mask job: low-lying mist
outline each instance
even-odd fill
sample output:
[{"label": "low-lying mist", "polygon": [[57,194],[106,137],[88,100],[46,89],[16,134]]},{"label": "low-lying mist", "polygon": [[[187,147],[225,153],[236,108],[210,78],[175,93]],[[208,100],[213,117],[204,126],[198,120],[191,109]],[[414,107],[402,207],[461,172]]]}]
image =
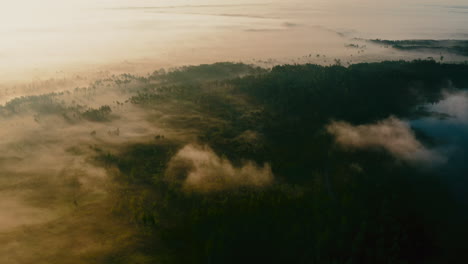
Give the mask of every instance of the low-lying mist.
[{"label": "low-lying mist", "polygon": [[[1,136],[0,175],[0,185],[2,196],[0,219],[2,248],[0,263],[65,263],[60,260],[66,256],[66,263],[86,263],[84,256],[91,256],[96,252],[111,250],[118,246],[119,239],[128,236],[129,228],[110,217],[110,204],[107,197],[113,183],[105,169],[92,163],[91,158],[94,153],[92,147],[97,144],[109,146],[136,141],[149,136],[156,128],[147,124],[141,114],[130,107],[115,102],[124,97],[112,91],[103,91],[95,92],[85,89],[52,94],[16,98],[2,106],[0,119],[2,124]],[[88,108],[97,107],[103,104],[112,104],[112,114],[104,113],[94,110],[90,112]],[[121,110],[127,113],[125,117],[120,114]]]},{"label": "low-lying mist", "polygon": [[461,0],[408,1],[248,0],[96,1],[20,0],[3,4],[0,13],[0,257],[0,264],[39,263],[101,264],[194,263],[463,263],[466,258],[468,166],[468,126],[467,5]]},{"label": "low-lying mist", "polygon": [[433,114],[424,118],[412,120],[410,125],[431,137],[439,153],[443,153],[448,159],[446,165],[440,168],[439,173],[447,177],[447,181],[451,183],[453,189],[456,190],[457,195],[467,202],[466,191],[468,184],[466,177],[467,167],[466,162],[468,143],[466,135],[468,131],[468,97],[466,91],[449,91],[444,94],[444,99],[437,103],[423,106]]},{"label": "low-lying mist", "polygon": [[[378,259],[420,259],[420,252],[413,252],[407,241],[429,247],[434,243],[442,244],[430,257],[442,260],[463,250],[463,246],[452,247],[458,240],[457,229],[465,230],[453,218],[463,219],[459,184],[446,178],[465,180],[464,151],[466,125],[466,64],[442,64],[433,60],[353,64],[346,67],[337,62],[330,66],[307,64],[285,65],[267,69],[239,63],[221,63],[161,70],[145,75],[103,75],[76,79],[77,83],[89,82],[73,88],[74,81],[49,81],[5,91],[0,111],[1,130],[0,157],[0,262],[5,263],[181,263],[192,260],[199,263],[211,258],[220,260],[239,252],[230,262],[240,261],[247,256],[279,263],[288,259],[299,263],[304,255],[294,253],[298,250],[311,253],[322,264],[331,259],[343,262],[348,258],[364,259],[363,264],[375,258],[372,252],[385,251]],[[376,233],[390,240],[377,244],[373,242]],[[348,246],[353,241],[359,241],[353,254]],[[393,251],[388,243],[396,243],[403,250]],[[428,226],[430,237],[418,228],[422,225]],[[443,223],[451,228],[435,228],[433,223]],[[309,252],[323,252],[324,257]]]},{"label": "low-lying mist", "polygon": [[373,124],[354,126],[345,122],[333,122],[327,126],[327,131],[335,137],[338,144],[347,148],[382,148],[388,151],[393,155],[404,160],[415,162],[425,162],[433,165],[439,163],[445,163],[444,158],[439,154],[428,149],[420,142],[419,142],[408,124],[394,117],[389,118]]},{"label": "low-lying mist", "polygon": [[260,187],[270,185],[274,179],[269,164],[265,164],[263,167],[259,167],[250,161],[245,162],[241,167],[235,167],[228,159],[219,157],[210,148],[190,145],[183,148],[173,157],[168,165],[168,170],[166,173],[169,181],[179,182],[185,190],[192,191],[208,192],[213,191],[221,191],[244,186],[251,186]]},{"label": "low-lying mist", "polygon": [[[2,200],[0,204],[0,240],[2,244],[0,263],[101,263],[103,257],[128,246],[132,246],[132,238],[139,231],[134,227],[112,215],[115,205],[115,192],[121,188],[114,178],[113,170],[101,165],[96,158],[105,151],[117,153],[126,146],[151,142],[160,139],[189,143],[196,137],[196,130],[173,125],[188,118],[203,119],[202,114],[175,101],[169,101],[146,108],[136,103],[139,94],[158,88],[166,82],[176,82],[185,79],[177,77],[177,70],[169,81],[164,81],[165,73],[160,78],[158,72],[145,78],[126,74],[108,77],[77,88],[70,88],[72,81],[37,81],[30,89],[21,88],[4,91],[4,104],[0,107],[1,137],[0,150],[0,185]],[[181,162],[195,167],[187,173],[186,188],[203,191],[222,190],[226,188],[247,185],[260,186],[268,184],[273,180],[269,166],[259,167],[250,162],[238,168],[225,159],[219,157],[208,148],[199,148],[189,145],[175,154],[169,169],[174,171]],[[212,78],[235,77],[254,68],[240,65],[239,69],[229,69],[229,63],[227,69],[234,72],[224,76],[216,74]],[[76,80],[80,82],[90,80],[86,78]],[[220,170],[225,172],[219,177]]]},{"label": "low-lying mist", "polygon": [[220,2],[208,0],[182,1],[128,1],[87,1],[69,0],[66,4],[53,0],[45,0],[39,4],[31,0],[22,0],[17,3],[8,3],[0,11],[0,31],[3,40],[0,46],[0,84],[23,83],[32,79],[42,79],[72,77],[78,72],[110,71],[115,74],[122,73],[147,74],[149,69],[225,61],[241,61],[269,67],[286,63],[312,63],[326,65],[333,64],[335,59],[339,60],[345,65],[362,62],[403,59],[408,60],[430,57],[439,58],[442,54],[447,62],[466,60],[466,56],[459,56],[445,50],[410,52],[398,49],[391,49],[356,39],[384,39],[395,40],[418,39],[434,40],[467,38],[463,25],[467,23],[463,4],[449,4],[445,1],[436,0],[431,4],[414,1],[408,5],[380,0],[378,4],[369,0],[335,1],[316,0],[312,2],[300,0],[288,1],[240,1],[225,0]]}]

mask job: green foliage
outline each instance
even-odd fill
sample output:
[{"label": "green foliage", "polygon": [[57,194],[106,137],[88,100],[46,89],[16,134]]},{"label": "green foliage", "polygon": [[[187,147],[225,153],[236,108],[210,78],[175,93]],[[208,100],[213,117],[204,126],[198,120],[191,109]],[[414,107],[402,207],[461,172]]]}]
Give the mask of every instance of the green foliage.
[{"label": "green foliage", "polygon": [[[147,253],[171,263],[437,263],[465,260],[463,234],[468,232],[466,225],[461,224],[466,217],[461,211],[466,207],[454,199],[438,175],[398,160],[382,151],[368,150],[349,152],[336,147],[324,128],[332,119],[343,120],[356,124],[372,122],[390,116],[409,117],[421,113],[416,110],[419,105],[441,100],[444,88],[468,87],[468,66],[439,64],[432,61],[400,62],[354,64],[348,68],[339,66],[297,65],[278,66],[269,71],[256,72],[251,75],[225,80],[225,64],[185,68],[168,75],[160,72],[154,75],[168,82],[141,92],[132,98],[132,102],[146,108],[160,106],[170,102],[177,102],[179,112],[198,113],[199,119],[181,118],[179,127],[196,129],[199,134],[199,141],[212,147],[218,153],[239,164],[245,159],[270,163],[277,180],[272,186],[264,188],[247,188],[203,194],[186,192],[166,181],[164,175],[168,163],[181,144],[160,139],[153,143],[131,146],[115,155],[101,153],[101,162],[119,169],[119,179],[125,186],[118,194],[117,211],[146,231]],[[424,135],[420,135],[427,143],[431,140]],[[222,73],[222,82],[215,78]],[[453,219],[461,219],[455,226]]]},{"label": "green foliage", "polygon": [[46,114],[44,115],[53,114],[58,114],[62,113],[66,110],[66,106],[61,102],[58,101],[57,98],[60,94],[54,93],[50,93],[52,94],[47,94],[35,96],[24,96],[15,98],[8,102],[4,105],[0,107],[0,113],[4,116],[10,116],[16,114],[25,113],[29,111],[32,111],[38,114]]},{"label": "green foliage", "polygon": [[[452,203],[436,178],[421,173],[409,167],[396,165],[384,155],[366,154],[358,156],[341,153],[335,154],[329,171],[313,174],[309,183],[298,185],[279,183],[270,188],[262,189],[249,188],[208,194],[187,193],[173,187],[161,178],[167,163],[156,161],[166,161],[172,156],[167,146],[139,145],[111,160],[121,169],[123,181],[131,184],[119,193],[118,211],[149,232],[148,245],[152,244],[151,240],[162,240],[164,248],[148,246],[151,253],[165,258],[172,263],[229,263],[266,261],[276,263],[372,263],[378,262],[401,263],[407,261],[439,257],[440,250],[435,243],[440,235],[432,224],[448,223],[446,216],[453,215],[452,208],[445,205]],[[366,171],[356,170],[357,162]]]},{"label": "green foliage", "polygon": [[233,81],[239,90],[253,96],[279,114],[284,115],[292,115],[302,118],[313,118],[315,122],[326,121],[333,119],[338,119],[361,123],[381,119],[391,114],[399,116],[406,116],[410,114],[414,107],[423,103],[434,102],[440,99],[442,89],[452,85],[456,87],[464,87],[468,86],[466,75],[468,69],[463,65],[451,65],[439,64],[432,61],[415,61],[410,63],[402,61],[398,62],[365,63],[353,65],[347,68],[336,66],[325,67],[316,65],[293,65],[277,66],[268,74],[240,78]]},{"label": "green foliage", "polygon": [[258,67],[255,67],[241,63],[219,62],[221,63],[209,64],[204,64],[196,66],[187,66],[175,69],[169,72],[163,71],[155,71],[149,79],[156,79],[174,83],[190,83],[192,84],[196,82],[229,79],[243,75],[252,74],[266,71]]},{"label": "green foliage", "polygon": [[98,122],[102,122],[109,121],[112,110],[110,106],[106,105],[104,105],[97,109],[94,109],[90,108],[81,114],[81,116],[85,119],[89,121]]},{"label": "green foliage", "polygon": [[382,44],[391,46],[396,49],[403,50],[433,50],[437,51],[453,53],[458,55],[467,56],[468,54],[468,41],[464,40],[385,40],[375,39],[370,41],[377,44]]}]

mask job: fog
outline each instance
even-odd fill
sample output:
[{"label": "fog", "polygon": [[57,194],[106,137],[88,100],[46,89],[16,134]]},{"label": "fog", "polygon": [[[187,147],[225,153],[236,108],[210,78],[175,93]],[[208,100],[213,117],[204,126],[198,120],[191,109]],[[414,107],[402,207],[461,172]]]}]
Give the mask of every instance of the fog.
[{"label": "fog", "polygon": [[[99,87],[92,93],[88,90],[79,89],[72,92],[19,99],[12,107],[3,107],[0,119],[2,126],[0,133],[2,140],[0,144],[0,187],[1,193],[0,212],[0,263],[90,263],[103,254],[125,245],[121,240],[131,241],[132,228],[111,216],[112,206],[109,195],[114,188],[114,184],[108,171],[93,162],[94,146],[99,145],[111,149],[118,145],[147,141],[149,136],[163,131],[145,120],[143,112],[128,105],[117,105],[116,101],[126,97],[112,86],[106,89]],[[112,106],[112,115],[108,122],[92,122],[72,114],[66,118],[67,106],[75,107],[79,104],[86,105],[86,108],[108,104]]]},{"label": "fog", "polygon": [[370,124],[354,126],[345,122],[333,122],[327,126],[327,131],[335,137],[337,144],[343,147],[351,149],[384,149],[397,158],[412,162],[435,164],[444,164],[445,158],[436,152],[432,151],[424,146],[415,136],[408,123],[393,117],[391,117],[373,124]]},{"label": "fog", "polygon": [[[338,0],[330,1],[318,0],[268,1],[264,0],[246,1],[216,1],[206,0],[188,1],[184,0],[170,1],[143,0],[139,1],[120,0],[116,1],[67,1],[47,0],[39,2],[30,0],[22,0],[2,4],[0,11],[0,32],[2,39],[0,46],[0,80],[3,85],[8,81],[21,81],[47,77],[62,78],[79,71],[91,72],[101,70],[114,70],[144,72],[150,68],[169,67],[178,65],[206,63],[218,61],[240,61],[262,63],[268,66],[276,63],[309,62],[331,64],[334,58],[340,58],[344,62],[354,62],[374,60],[426,57],[426,54],[409,55],[401,52],[384,50],[368,45],[362,52],[344,47],[355,38],[408,39],[428,38],[433,39],[467,39],[465,27],[468,22],[463,1],[374,1],[362,0],[344,1]],[[327,55],[317,59],[316,54]]]},{"label": "fog", "polygon": [[[194,0],[157,1],[153,0],[46,0],[42,1],[18,0],[0,6],[0,138],[0,263],[101,263],[99,257],[131,244],[136,228],[112,215],[112,192],[120,186],[113,179],[113,172],[102,167],[94,159],[99,151],[114,151],[127,145],[150,142],[157,134],[184,144],[171,160],[167,174],[176,177],[181,173],[186,176],[180,183],[185,190],[204,193],[240,188],[264,187],[272,184],[275,178],[269,165],[245,161],[241,164],[232,162],[208,147],[195,144],[196,131],[174,126],[190,118],[210,122],[194,110],[182,113],[171,101],[147,111],[125,101],[137,93],[130,90],[139,84],[117,82],[114,74],[129,73],[146,74],[161,68],[224,61],[238,61],[268,67],[284,63],[314,63],[329,65],[340,61],[344,66],[358,62],[391,59],[415,59],[435,55],[427,52],[414,53],[394,50],[364,42],[370,38],[395,39],[468,39],[466,32],[468,6],[462,1],[436,1],[304,0],[283,1],[275,0],[234,1]],[[444,158],[453,159],[458,141],[451,141],[435,152],[419,141],[408,123],[394,117],[377,123],[357,126],[342,122],[333,122],[328,128],[341,146],[352,148],[381,148],[400,159],[412,162],[445,162]],[[459,116],[462,132],[466,132],[466,95],[453,97],[448,94],[446,100],[435,106],[433,110]],[[86,116],[86,111],[94,113],[106,104],[112,110],[98,121]],[[411,125],[424,130],[436,121],[445,126],[450,121],[430,120],[411,121]],[[446,61],[463,61],[467,57],[445,54]],[[254,132],[245,131],[242,141],[257,137]],[[22,97],[47,94],[43,97]],[[92,82],[107,79],[97,84]]]},{"label": "fog", "polygon": [[467,166],[466,161],[468,145],[468,141],[466,137],[468,130],[468,95],[466,91],[447,91],[444,99],[436,104],[424,106],[430,111],[433,111],[436,115],[410,121],[411,125],[415,128],[425,133],[435,140],[434,144],[437,148],[439,153],[443,153],[444,156],[448,157],[446,166],[439,168],[439,173],[446,176],[446,180],[450,183],[458,196],[462,197],[464,202],[468,202],[468,198],[466,194],[466,190],[468,183],[466,176]]},{"label": "fog", "polygon": [[[184,127],[189,118],[199,119],[204,117],[194,109],[181,107],[170,101],[148,110],[129,102],[129,98],[138,93],[144,84],[127,76],[114,76],[72,90],[69,82],[36,81],[33,87],[18,86],[17,91],[4,92],[9,97],[0,105],[0,138],[0,199],[0,262],[5,264],[22,263],[104,263],[104,258],[134,245],[139,230],[125,220],[113,214],[121,185],[114,180],[118,169],[105,167],[95,158],[105,153],[117,153],[129,145],[154,142],[156,135],[188,145],[173,156],[167,174],[172,175],[178,170],[187,175],[183,189],[204,192],[216,191],[245,186],[261,187],[272,183],[273,176],[269,165],[259,166],[250,161],[237,168],[229,160],[220,157],[209,148],[189,144],[197,137],[197,130]],[[91,81],[78,78],[74,83]],[[39,95],[24,96],[30,93]]]},{"label": "fog", "polygon": [[181,183],[183,188],[188,191],[208,192],[215,191],[220,191],[235,188],[252,186],[259,187],[271,184],[273,180],[273,175],[269,164],[265,164],[261,168],[251,161],[245,162],[242,167],[236,168],[229,160],[220,157],[207,146],[202,147],[193,145],[187,145],[182,149],[173,157],[168,166],[168,170],[167,174],[168,180]]}]

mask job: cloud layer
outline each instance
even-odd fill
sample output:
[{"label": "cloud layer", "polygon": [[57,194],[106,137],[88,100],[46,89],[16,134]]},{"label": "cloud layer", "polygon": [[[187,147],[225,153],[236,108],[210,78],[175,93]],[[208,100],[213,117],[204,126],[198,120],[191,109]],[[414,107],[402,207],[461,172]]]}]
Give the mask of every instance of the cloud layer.
[{"label": "cloud layer", "polygon": [[190,144],[181,149],[172,159],[167,170],[166,174],[169,180],[182,183],[182,187],[187,190],[202,192],[218,191],[228,189],[251,186],[252,187],[260,187],[270,185],[273,181],[273,176],[269,163],[262,166],[258,166],[251,161],[245,162],[242,166],[236,167],[229,160],[220,157],[212,150],[208,147],[204,146],[199,146]]},{"label": "cloud layer", "polygon": [[341,121],[335,121],[330,123],[326,128],[328,132],[334,136],[337,143],[345,148],[364,149],[368,148],[383,149],[387,151],[395,157],[404,160],[415,162],[443,162],[444,159],[439,154],[428,149],[420,142],[419,142],[408,124],[394,117],[390,117],[373,124],[359,125],[355,126],[349,123]]}]

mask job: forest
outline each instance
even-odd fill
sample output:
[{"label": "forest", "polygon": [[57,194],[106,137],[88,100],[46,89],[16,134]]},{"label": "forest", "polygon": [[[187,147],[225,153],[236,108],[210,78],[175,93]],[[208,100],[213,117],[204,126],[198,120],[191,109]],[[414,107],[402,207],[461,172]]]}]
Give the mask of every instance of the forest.
[{"label": "forest", "polygon": [[[410,51],[410,50],[417,51],[421,51],[428,50],[441,53],[441,54],[446,52],[464,56],[468,55],[468,41],[464,40],[454,40],[450,39],[446,40],[432,40],[428,39],[424,40],[389,40],[373,39],[375,40],[370,40],[370,42],[381,45],[390,46],[396,49]],[[440,58],[443,60],[443,57]]]},{"label": "forest", "polygon": [[[135,229],[132,242],[98,257],[89,258],[89,263],[321,263],[462,263],[467,260],[468,196],[461,190],[468,186],[468,180],[453,175],[468,175],[466,168],[446,170],[451,164],[451,155],[437,150],[444,143],[425,131],[412,126],[410,121],[424,118],[451,119],[451,115],[431,110],[429,106],[444,100],[448,93],[457,93],[468,87],[468,64],[445,64],[429,60],[353,64],[347,67],[338,65],[322,66],[310,64],[276,66],[269,69],[238,63],[219,63],[155,71],[147,76],[121,75],[98,81],[89,86],[69,91],[17,98],[0,106],[0,118],[11,119],[17,116],[32,115],[36,123],[54,122],[66,127],[80,127],[80,140],[66,151],[72,155],[86,155],[86,161],[105,170],[116,184],[107,187],[111,198],[110,215],[127,223]],[[128,140],[129,131],[143,131],[138,140]],[[79,208],[82,201],[75,197],[73,203]],[[66,140],[72,143],[77,136]]]},{"label": "forest", "polygon": [[[170,121],[172,126],[196,134],[192,142],[185,142],[157,136],[152,143],[131,145],[117,152],[102,152],[96,159],[105,166],[118,168],[117,179],[127,186],[120,191],[116,214],[126,217],[142,229],[144,239],[140,249],[156,259],[163,259],[169,263],[461,263],[466,247],[464,234],[468,234],[466,197],[454,195],[449,178],[424,164],[404,155],[397,155],[383,145],[376,144],[354,149],[340,146],[330,129],[330,122],[337,120],[357,126],[377,122],[386,118],[409,119],[436,114],[421,106],[440,102],[446,89],[459,90],[468,87],[468,64],[440,64],[433,61],[390,62],[356,64],[346,68],[341,66],[293,65],[278,66],[268,70],[236,64],[217,64],[183,68],[170,72],[156,72],[147,78],[130,101],[148,111],[167,105],[176,105],[180,115]],[[425,146],[438,144],[422,131],[411,131],[411,136]],[[111,257],[110,263],[118,263],[118,257]],[[198,159],[190,155],[207,156]],[[410,151],[408,155],[418,155]]]}]

